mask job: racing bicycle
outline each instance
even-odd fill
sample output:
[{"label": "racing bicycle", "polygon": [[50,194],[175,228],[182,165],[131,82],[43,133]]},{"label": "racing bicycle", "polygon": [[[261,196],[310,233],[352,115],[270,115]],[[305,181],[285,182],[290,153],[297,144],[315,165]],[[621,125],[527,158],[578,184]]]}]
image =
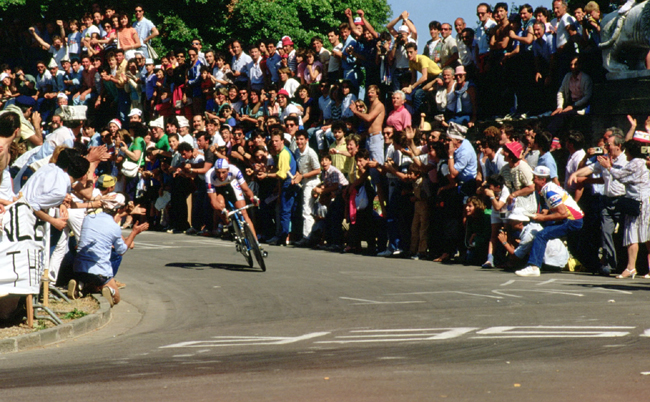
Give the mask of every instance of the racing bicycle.
[{"label": "racing bicycle", "polygon": [[[231,221],[234,232],[234,239],[237,251],[242,254],[251,268],[253,267],[253,256],[255,257],[262,271],[266,271],[265,261],[264,260],[268,255],[267,251],[262,251],[257,240],[242,213],[243,210],[257,206],[254,204],[249,204],[244,207],[227,212],[227,216]],[[230,208],[234,208],[233,203],[228,202]]]}]

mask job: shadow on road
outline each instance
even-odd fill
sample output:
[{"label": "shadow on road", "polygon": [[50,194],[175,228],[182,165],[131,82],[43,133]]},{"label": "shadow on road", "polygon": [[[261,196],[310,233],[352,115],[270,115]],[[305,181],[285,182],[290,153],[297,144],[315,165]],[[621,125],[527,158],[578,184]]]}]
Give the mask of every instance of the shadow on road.
[{"label": "shadow on road", "polygon": [[257,267],[251,268],[246,265],[242,264],[211,263],[210,264],[195,262],[173,262],[165,265],[165,266],[186,269],[200,270],[211,269],[219,269],[232,271],[251,272],[255,272],[262,273]]}]

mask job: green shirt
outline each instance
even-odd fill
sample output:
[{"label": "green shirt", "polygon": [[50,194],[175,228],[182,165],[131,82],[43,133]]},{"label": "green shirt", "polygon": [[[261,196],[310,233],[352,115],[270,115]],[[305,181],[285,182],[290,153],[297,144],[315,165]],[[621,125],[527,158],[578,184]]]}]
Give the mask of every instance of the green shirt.
[{"label": "green shirt", "polygon": [[[145,161],[144,158],[144,153],[146,149],[146,145],[145,140],[141,137],[136,137],[134,141],[130,144],[129,151],[133,152],[136,150],[140,150],[141,152],[141,156],[139,160],[140,162],[139,166],[144,166]],[[132,162],[136,163],[139,161],[133,161]]]},{"label": "green shirt", "polygon": [[169,144],[168,137],[166,134],[162,134],[164,135],[156,142],[155,148],[166,152],[171,150],[171,148]]}]

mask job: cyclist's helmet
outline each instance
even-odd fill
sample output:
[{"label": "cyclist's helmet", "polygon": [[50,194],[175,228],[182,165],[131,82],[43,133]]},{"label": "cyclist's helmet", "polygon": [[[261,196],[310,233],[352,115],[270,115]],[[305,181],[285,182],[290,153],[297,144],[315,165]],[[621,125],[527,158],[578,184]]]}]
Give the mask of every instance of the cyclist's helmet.
[{"label": "cyclist's helmet", "polygon": [[216,162],[216,169],[227,169],[229,168],[229,164],[227,159],[218,159]]}]

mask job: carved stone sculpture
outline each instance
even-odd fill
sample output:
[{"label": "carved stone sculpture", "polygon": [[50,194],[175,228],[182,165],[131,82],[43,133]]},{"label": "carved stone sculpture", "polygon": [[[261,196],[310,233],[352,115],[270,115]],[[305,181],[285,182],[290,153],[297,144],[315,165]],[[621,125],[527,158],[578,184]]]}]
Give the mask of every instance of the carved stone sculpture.
[{"label": "carved stone sculpture", "polygon": [[604,68],[609,71],[607,79],[624,79],[650,75],[650,71],[645,69],[645,58],[650,48],[650,0],[638,1],[627,13],[622,13],[618,10],[605,15],[601,23],[601,45]]}]

